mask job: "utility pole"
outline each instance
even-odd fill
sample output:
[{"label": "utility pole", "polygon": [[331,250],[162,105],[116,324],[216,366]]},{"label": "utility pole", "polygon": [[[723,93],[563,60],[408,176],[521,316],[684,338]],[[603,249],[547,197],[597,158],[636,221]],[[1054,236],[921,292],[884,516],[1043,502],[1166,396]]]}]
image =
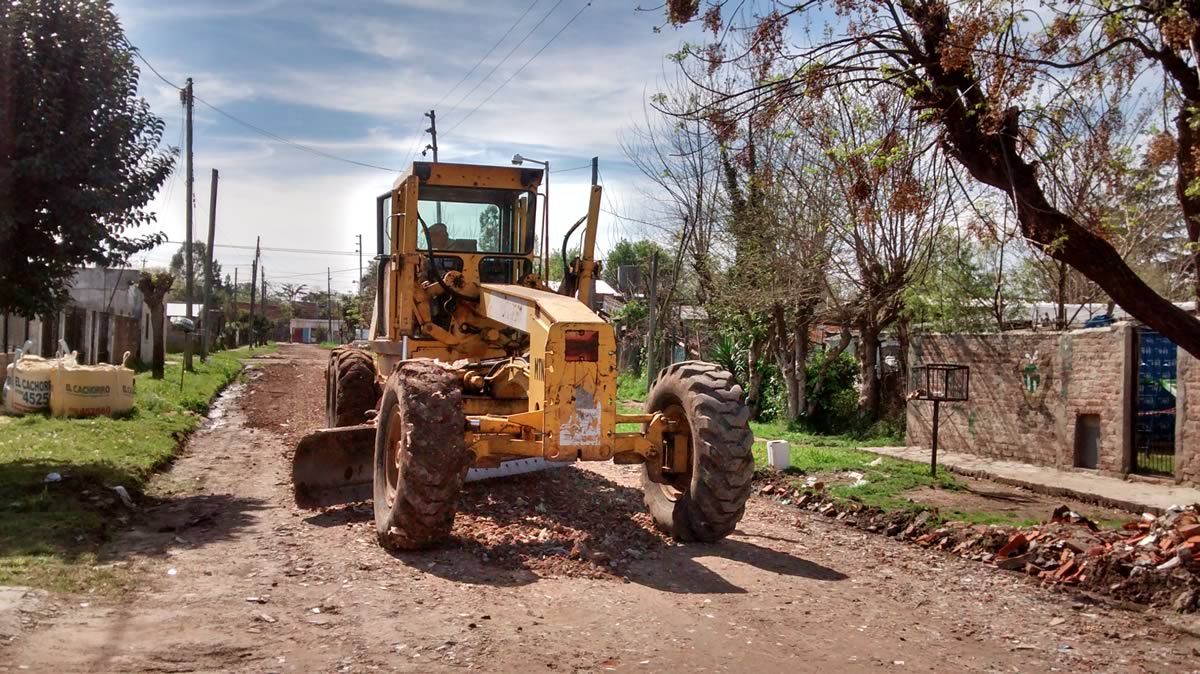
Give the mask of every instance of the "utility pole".
[{"label": "utility pole", "polygon": [[649,391],[657,373],[656,360],[656,308],[657,294],[656,289],[657,285],[658,253],[657,251],[652,254],[648,298],[648,323],[647,352],[647,379],[646,390]]},{"label": "utility pole", "polygon": [[255,257],[252,263],[252,275],[250,287],[250,303],[248,332],[249,336],[249,344],[253,349],[253,327],[255,311],[255,305],[257,281],[257,274],[260,250],[259,245],[261,237],[256,237],[256,250]]},{"label": "utility pole", "polygon": [[[438,162],[438,151],[436,121],[436,112],[432,109],[424,115],[430,119],[431,126],[425,131],[431,135],[431,141],[421,153],[424,157],[427,151],[432,151],[434,164]],[[442,205],[440,201],[436,203],[436,216],[437,222],[442,223]]]},{"label": "utility pole", "polygon": [[204,328],[204,334],[201,346],[201,362],[207,362],[208,349],[212,335],[210,326],[211,322],[211,301],[213,257],[215,230],[215,215],[217,199],[218,181],[218,170],[214,167],[211,174],[209,224],[205,265],[205,282],[203,299],[202,320]]},{"label": "utility pole", "polygon": [[[238,318],[238,269],[236,266],[235,269],[232,300],[232,319],[235,324]],[[234,346],[240,346],[240,337],[235,326],[235,339]]]},{"label": "utility pole", "polygon": [[[363,280],[362,253],[362,235],[358,233],[357,239],[359,262],[358,304],[360,319],[365,316],[364,309],[362,305],[362,298],[364,297]],[[357,340],[357,334],[353,336]]]},{"label": "utility pole", "polygon": [[436,123],[436,114],[435,110],[431,110],[424,115],[430,119],[431,125],[425,132],[431,134],[431,141],[422,152],[423,157],[427,151],[432,151],[433,155],[433,162],[438,163],[438,149]]},{"label": "utility pole", "polygon": [[331,275],[330,268],[327,266],[327,333],[329,341],[333,341],[332,324],[332,305],[331,282]]},{"label": "utility pole", "polygon": [[[192,128],[193,102],[193,82],[189,76],[180,97],[185,108],[186,148],[185,152],[186,176],[186,214],[185,223],[186,229],[185,240],[186,278],[185,282],[186,302],[186,318],[193,319],[193,256],[192,252],[193,230],[193,137]],[[193,333],[189,333],[185,347],[184,361],[184,370],[193,371]]]},{"label": "utility pole", "polygon": [[[265,266],[261,266],[260,271],[261,284],[260,297],[260,308],[263,318],[268,319],[267,308],[267,287]],[[262,345],[266,346],[266,335],[263,335]]]}]

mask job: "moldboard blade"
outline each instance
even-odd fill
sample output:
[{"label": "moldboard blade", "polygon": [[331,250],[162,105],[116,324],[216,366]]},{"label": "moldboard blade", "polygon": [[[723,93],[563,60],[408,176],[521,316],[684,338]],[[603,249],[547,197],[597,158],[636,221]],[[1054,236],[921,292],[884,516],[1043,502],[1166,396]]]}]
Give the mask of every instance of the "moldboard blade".
[{"label": "moldboard blade", "polygon": [[370,499],[372,495],[373,468],[376,426],[360,425],[318,430],[303,437],[296,449],[293,460],[293,482],[295,503],[302,508],[316,508]]}]

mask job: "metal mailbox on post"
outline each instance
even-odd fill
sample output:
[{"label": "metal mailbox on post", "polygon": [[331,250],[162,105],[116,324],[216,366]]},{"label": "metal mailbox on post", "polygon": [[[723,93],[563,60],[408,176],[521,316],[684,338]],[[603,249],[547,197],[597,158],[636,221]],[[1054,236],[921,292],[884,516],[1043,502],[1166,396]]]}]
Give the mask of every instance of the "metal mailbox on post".
[{"label": "metal mailbox on post", "polygon": [[965,365],[942,363],[932,363],[912,368],[912,390],[908,399],[933,401],[933,411],[931,449],[931,475],[936,476],[940,406],[940,402],[966,402],[969,398],[970,367]]}]

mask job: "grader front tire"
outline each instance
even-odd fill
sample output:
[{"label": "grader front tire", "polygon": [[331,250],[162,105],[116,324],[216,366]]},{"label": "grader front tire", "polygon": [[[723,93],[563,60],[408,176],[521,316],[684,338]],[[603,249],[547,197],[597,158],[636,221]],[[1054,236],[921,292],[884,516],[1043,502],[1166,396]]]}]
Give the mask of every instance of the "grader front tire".
[{"label": "grader front tire", "polygon": [[689,471],[666,476],[665,483],[652,480],[650,468],[644,465],[642,481],[646,504],[659,528],[680,541],[715,542],[732,533],[743,515],[750,493],[753,474],[752,433],[749,427],[749,411],[744,403],[741,389],[731,374],[712,364],[694,361],[675,364],[661,371],[645,403],[645,413],[662,412],[688,436]]},{"label": "grader front tire", "polygon": [[448,537],[454,520],[457,502],[470,462],[470,455],[464,444],[465,420],[460,379],[433,360],[416,359],[401,362],[385,384],[376,434],[373,499],[378,538],[385,547],[396,549],[419,549],[434,545]]},{"label": "grader front tire", "polygon": [[377,382],[374,362],[369,353],[355,347],[339,347],[332,352],[326,374],[327,385],[326,420],[327,427],[333,428],[357,425],[365,422],[367,412],[376,408],[380,398],[380,388]]}]

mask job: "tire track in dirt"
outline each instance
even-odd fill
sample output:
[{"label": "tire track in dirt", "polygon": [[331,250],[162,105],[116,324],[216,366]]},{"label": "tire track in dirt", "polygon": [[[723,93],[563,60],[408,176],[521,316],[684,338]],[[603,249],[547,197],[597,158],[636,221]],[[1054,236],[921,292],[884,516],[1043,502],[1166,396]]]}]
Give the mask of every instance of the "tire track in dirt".
[{"label": "tire track in dirt", "polygon": [[[439,671],[465,668],[486,671],[868,671],[1181,671],[1194,669],[1200,641],[1165,628],[1157,616],[1104,608],[1039,588],[1025,578],[859,531],[755,498],[736,534],[717,545],[675,545],[656,536],[640,521],[636,470],[604,463],[474,487],[467,493],[458,542],[429,552],[394,554],[379,548],[362,505],[324,513],[297,510],[291,503],[287,456],[293,437],[321,421],[322,379],[325,351],[285,345],[244,392],[231,392],[225,416],[196,435],[182,458],[156,481],[146,517],[107,547],[104,562],[125,564],[142,589],[121,599],[63,596],[45,598],[52,606],[0,653],[0,664],[37,671]],[[640,548],[616,569],[588,558],[587,566],[541,567],[532,562],[545,548],[503,538],[534,522],[551,524],[553,537],[581,531],[600,541],[620,525]],[[610,569],[590,578],[575,572],[586,568]]]}]

